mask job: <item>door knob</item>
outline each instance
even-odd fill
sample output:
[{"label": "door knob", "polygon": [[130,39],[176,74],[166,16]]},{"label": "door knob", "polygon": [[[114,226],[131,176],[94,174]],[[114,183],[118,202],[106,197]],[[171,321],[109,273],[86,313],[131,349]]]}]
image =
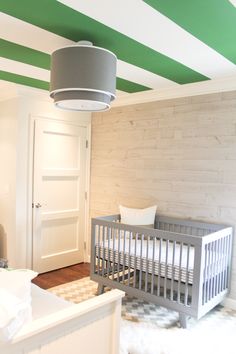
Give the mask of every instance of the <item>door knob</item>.
[{"label": "door knob", "polygon": [[38,203],[36,204],[35,205],[36,208],[41,208],[43,206],[39,203]]}]

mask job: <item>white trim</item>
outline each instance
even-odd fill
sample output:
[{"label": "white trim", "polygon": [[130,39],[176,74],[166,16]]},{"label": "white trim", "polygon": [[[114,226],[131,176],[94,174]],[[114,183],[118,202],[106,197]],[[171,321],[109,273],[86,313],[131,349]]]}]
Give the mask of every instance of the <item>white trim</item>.
[{"label": "white trim", "polygon": [[91,141],[92,127],[90,122],[87,126],[87,133],[86,138],[88,142],[88,144],[86,156],[86,175],[85,186],[85,190],[87,194],[87,199],[85,202],[85,221],[86,219],[85,228],[85,237],[84,241],[86,242],[86,249],[85,254],[84,261],[90,263],[90,242],[91,236],[90,238],[91,233],[90,218],[90,186],[91,166]]},{"label": "white trim", "polygon": [[231,299],[233,298],[226,297],[226,298],[221,304],[225,307],[232,308],[230,309],[236,310],[236,299]]},{"label": "white trim", "polygon": [[156,90],[158,89],[148,91],[135,93],[125,96],[117,97],[116,101],[112,104],[112,107],[116,107],[136,104],[145,103],[178,98],[209,94],[214,93],[218,93],[223,92],[232,91],[236,90],[236,75],[232,76],[219,79],[209,80],[201,82],[182,85],[175,87],[168,88],[160,90]]},{"label": "white trim", "polygon": [[28,152],[29,150],[28,161],[28,187],[27,210],[27,214],[26,237],[26,264],[27,268],[33,269],[32,268],[33,264],[32,260],[33,260],[32,254],[33,256],[33,236],[32,238],[33,232],[33,211],[32,207],[33,195],[33,166],[34,144],[34,119],[33,117],[29,115],[29,137],[28,141],[29,147]]},{"label": "white trim", "polygon": [[52,97],[53,99],[53,95],[57,94],[57,93],[69,91],[83,91],[90,92],[101,93],[110,97],[111,98],[115,99],[116,98],[115,94],[114,94],[111,92],[101,90],[85,88],[77,87],[76,88],[72,87],[73,88],[66,88],[56,89],[49,92],[51,98]]}]

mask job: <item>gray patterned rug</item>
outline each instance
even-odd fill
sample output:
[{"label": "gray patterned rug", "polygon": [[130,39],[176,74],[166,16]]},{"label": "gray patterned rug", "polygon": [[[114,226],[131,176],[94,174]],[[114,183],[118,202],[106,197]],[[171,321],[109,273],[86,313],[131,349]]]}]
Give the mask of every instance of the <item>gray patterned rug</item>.
[{"label": "gray patterned rug", "polygon": [[[144,323],[161,328],[166,328],[179,327],[178,318],[178,312],[173,311],[137,298],[125,296],[122,301],[122,319],[136,323]],[[97,296],[97,283],[93,281],[88,277],[51,288],[50,291],[58,296],[75,303],[79,303],[93,297]],[[211,320],[222,322],[223,321],[232,321],[236,324],[236,311],[225,308],[221,306],[217,306],[214,310],[210,311],[208,315],[204,316],[201,320],[197,321],[193,319],[189,319],[189,327],[196,326],[198,322],[201,323]],[[236,347],[235,349],[235,354],[236,354]]]},{"label": "gray patterned rug", "polygon": [[[188,322],[188,330],[179,328],[178,317],[178,313],[160,306],[141,300],[132,297],[124,296],[122,303],[121,347],[120,354],[222,354],[236,354],[236,346],[235,342],[236,328],[236,311],[218,306],[201,319],[197,321],[191,318]],[[97,284],[87,277],[80,280],[75,281],[49,289],[53,293],[71,302],[77,303],[93,297],[97,295]]]}]

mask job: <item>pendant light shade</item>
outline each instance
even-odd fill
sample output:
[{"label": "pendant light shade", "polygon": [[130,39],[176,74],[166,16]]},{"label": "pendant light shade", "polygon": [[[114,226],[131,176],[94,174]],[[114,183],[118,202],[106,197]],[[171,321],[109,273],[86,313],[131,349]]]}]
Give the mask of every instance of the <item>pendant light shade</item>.
[{"label": "pendant light shade", "polygon": [[81,41],[76,45],[63,48],[57,50],[52,53],[51,65],[50,95],[54,100],[55,105],[62,109],[80,111],[103,111],[109,109],[111,101],[115,100],[116,80],[116,65],[117,57],[111,52],[102,48],[94,46],[89,42]]}]

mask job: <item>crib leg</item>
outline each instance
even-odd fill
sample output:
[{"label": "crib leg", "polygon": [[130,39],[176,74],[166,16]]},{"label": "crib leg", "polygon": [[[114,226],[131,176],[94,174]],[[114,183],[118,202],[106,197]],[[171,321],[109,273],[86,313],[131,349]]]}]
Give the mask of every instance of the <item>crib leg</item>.
[{"label": "crib leg", "polygon": [[103,284],[99,283],[98,286],[97,290],[97,294],[100,295],[104,293],[104,290],[105,286]]},{"label": "crib leg", "polygon": [[179,321],[181,328],[185,328],[186,330],[187,326],[187,315],[183,314],[184,313],[179,313]]}]

